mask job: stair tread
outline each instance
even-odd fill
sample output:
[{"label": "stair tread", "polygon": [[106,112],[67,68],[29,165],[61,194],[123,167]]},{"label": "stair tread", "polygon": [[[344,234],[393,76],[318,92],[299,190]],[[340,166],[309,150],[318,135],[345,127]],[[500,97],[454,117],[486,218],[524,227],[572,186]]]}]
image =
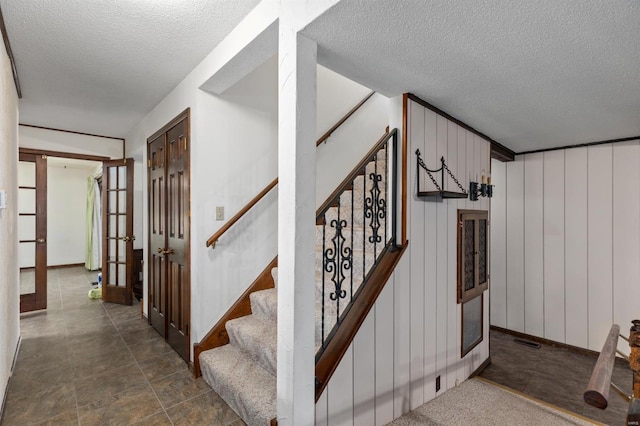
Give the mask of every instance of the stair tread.
[{"label": "stair tread", "polygon": [[269,373],[232,345],[228,344],[217,348],[203,352],[200,356],[200,364],[204,380],[215,390],[242,419],[248,426],[269,424],[271,420],[276,417],[276,377]]},{"label": "stair tread", "polygon": [[226,325],[231,344],[245,352],[252,360],[260,365],[271,374],[275,375],[277,361],[276,357],[277,349],[277,325],[275,321],[270,321],[251,315],[229,320]]}]

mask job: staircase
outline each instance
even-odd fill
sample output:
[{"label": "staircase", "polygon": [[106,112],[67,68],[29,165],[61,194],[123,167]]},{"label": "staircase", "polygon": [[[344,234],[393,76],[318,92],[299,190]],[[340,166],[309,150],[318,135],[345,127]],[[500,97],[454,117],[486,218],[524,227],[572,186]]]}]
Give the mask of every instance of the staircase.
[{"label": "staircase", "polygon": [[[388,245],[392,232],[391,221],[387,219],[387,203],[388,183],[387,165],[389,161],[389,134],[386,134],[351,175],[320,209],[316,224],[316,306],[315,311],[316,333],[316,352],[320,354],[351,305],[358,292]],[[275,287],[250,293],[251,314],[227,321],[225,326],[231,343],[201,353],[199,359],[200,367],[204,379],[248,425],[268,425],[276,416],[277,311],[277,266],[270,271]]]}]

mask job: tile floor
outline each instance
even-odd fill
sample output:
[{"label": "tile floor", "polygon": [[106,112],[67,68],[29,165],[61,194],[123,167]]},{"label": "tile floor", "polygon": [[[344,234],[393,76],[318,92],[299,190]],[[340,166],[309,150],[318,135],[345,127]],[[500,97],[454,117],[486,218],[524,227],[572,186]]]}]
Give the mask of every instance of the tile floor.
[{"label": "tile floor", "polygon": [[[542,345],[540,349],[533,349],[514,342],[514,336],[491,330],[490,339],[491,364],[482,372],[480,376],[591,419],[610,425],[625,425],[628,404],[611,390],[608,409],[602,410],[587,405],[583,400],[583,393],[589,380],[596,358],[592,356],[579,354],[563,349]],[[632,373],[627,362],[618,358],[611,381],[628,393],[632,393]]]},{"label": "tile floor", "polygon": [[186,364],[148,324],[140,315],[140,304],[136,302],[133,306],[122,306],[89,299],[87,295],[92,281],[96,281],[97,273],[90,273],[81,267],[50,270],[48,276],[48,310],[20,315],[22,342],[14,372],[9,382],[7,399],[0,425],[98,425],[109,424],[122,425],[133,424],[156,425],[245,425],[238,417],[202,379],[194,379]]}]

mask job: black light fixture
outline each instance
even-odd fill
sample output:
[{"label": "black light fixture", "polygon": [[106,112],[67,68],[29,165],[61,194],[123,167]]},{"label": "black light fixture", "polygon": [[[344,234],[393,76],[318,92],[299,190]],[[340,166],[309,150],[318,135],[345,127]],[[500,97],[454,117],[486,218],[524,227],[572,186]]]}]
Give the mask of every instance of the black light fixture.
[{"label": "black light fixture", "polygon": [[469,199],[472,201],[477,201],[479,196],[491,198],[493,194],[493,185],[491,185],[491,179],[490,175],[485,177],[485,171],[483,168],[481,178],[481,183],[479,184],[476,182],[470,182],[469,191]]}]

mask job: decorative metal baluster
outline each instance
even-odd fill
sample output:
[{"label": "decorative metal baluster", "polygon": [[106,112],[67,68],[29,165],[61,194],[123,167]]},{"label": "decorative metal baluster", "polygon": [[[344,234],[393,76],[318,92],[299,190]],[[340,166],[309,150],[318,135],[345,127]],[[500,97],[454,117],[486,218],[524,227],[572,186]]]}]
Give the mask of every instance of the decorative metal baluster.
[{"label": "decorative metal baluster", "polygon": [[362,230],[362,282],[366,281],[365,280],[366,274],[366,239],[366,210],[364,207],[366,195],[366,164],[362,170],[362,179],[363,183],[362,198],[363,207]]},{"label": "decorative metal baluster", "polygon": [[[353,259],[354,237],[354,200],[355,182],[355,178],[351,183],[351,208],[350,213],[351,221],[351,239],[350,239],[352,251],[351,252],[351,262],[352,266],[353,266]],[[353,267],[352,267],[350,273],[350,279],[351,301],[353,301]]]},{"label": "decorative metal baluster", "polygon": [[[385,192],[385,200],[388,200],[389,192],[388,193],[389,170],[389,160],[388,162],[389,154],[389,144],[388,140],[384,143],[385,154],[384,158],[385,170],[385,186],[384,184]],[[387,215],[385,218],[384,229],[385,231],[384,236],[385,234],[384,241],[386,246],[388,239],[388,224]]]},{"label": "decorative metal baluster", "polygon": [[370,219],[370,226],[372,230],[372,235],[368,238],[369,242],[374,244],[374,263],[377,256],[376,250],[377,243],[381,242],[382,237],[379,234],[380,220],[385,218],[386,214],[386,200],[381,197],[381,192],[379,187],[379,183],[382,178],[377,172],[377,153],[374,157],[374,172],[369,174],[369,177],[372,181],[371,197],[365,199],[365,216]]},{"label": "decorative metal baluster", "polygon": [[331,246],[324,251],[323,254],[325,261],[325,271],[332,274],[331,279],[334,285],[334,291],[329,294],[330,299],[336,302],[336,323],[339,323],[340,311],[340,299],[346,298],[346,291],[342,288],[345,278],[345,271],[351,270],[351,248],[345,245],[346,240],[343,234],[343,230],[347,225],[347,221],[340,218],[340,203],[337,208],[338,212],[337,219],[331,220],[330,226],[335,229],[335,233],[331,240]]}]

